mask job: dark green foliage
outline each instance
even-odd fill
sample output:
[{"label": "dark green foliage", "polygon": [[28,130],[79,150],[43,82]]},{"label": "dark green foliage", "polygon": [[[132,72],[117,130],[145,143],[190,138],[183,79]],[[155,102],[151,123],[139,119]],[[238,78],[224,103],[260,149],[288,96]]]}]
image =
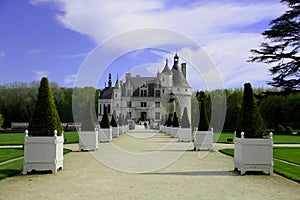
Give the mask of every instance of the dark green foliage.
[{"label": "dark green foliage", "polygon": [[182,128],[190,128],[191,125],[189,119],[187,112],[187,108],[185,106],[184,111],[182,116],[181,127]]},{"label": "dark green foliage", "polygon": [[34,110],[33,114],[29,123],[29,134],[32,136],[53,136],[54,134],[54,130],[57,130],[57,135],[60,136],[62,135],[62,128],[59,116],[55,105],[54,100],[48,79],[44,77],[41,81],[40,86],[38,90],[38,97]]},{"label": "dark green foliage", "polygon": [[116,123],[115,116],[116,115],[112,115],[111,124],[112,127],[117,127],[119,125]]},{"label": "dark green foliage", "polygon": [[177,116],[176,112],[174,112],[173,121],[172,126],[175,127],[179,127],[178,117]]},{"label": "dark green foliage", "polygon": [[272,81],[267,84],[269,84],[276,87],[280,87],[290,89],[300,88],[300,57],[299,53],[300,45],[300,5],[299,0],[282,0],[280,1],[288,6],[288,10],[282,15],[271,22],[270,25],[272,25],[271,29],[265,31],[261,34],[265,37],[265,41],[261,43],[259,50],[253,49],[250,51],[255,55],[250,58],[250,62],[260,62],[268,64],[272,64],[270,71],[274,77]]},{"label": "dark green foliage", "polygon": [[206,110],[206,103],[204,97],[201,101],[200,106],[200,116],[198,128],[198,131],[207,131],[209,127],[209,123]]},{"label": "dark green foliage", "polygon": [[123,126],[122,116],[120,112],[118,119],[118,124],[119,126]]},{"label": "dark green foliage", "polygon": [[85,108],[84,113],[83,117],[84,115],[83,121],[81,125],[81,131],[94,131],[95,129],[96,123],[94,110],[93,110],[94,108],[91,102],[90,101],[87,105],[86,110]]},{"label": "dark green foliage", "polygon": [[122,116],[122,123],[123,125],[127,125],[127,121],[124,116],[124,113]]},{"label": "dark green foliage", "polygon": [[292,135],[294,131],[292,128],[293,127],[288,126],[286,129],[286,133],[290,135]]},{"label": "dark green foliage", "polygon": [[279,123],[277,130],[275,128],[276,133],[279,134],[285,134],[286,130],[284,126],[280,124]]},{"label": "dark green foliage", "polygon": [[104,113],[102,119],[100,123],[100,127],[102,128],[106,128],[106,129],[110,128],[110,123],[108,115],[107,107],[105,105],[104,108]]},{"label": "dark green foliage", "polygon": [[252,88],[250,83],[245,83],[244,86],[244,93],[242,106],[240,114],[238,119],[236,131],[236,135],[237,137],[241,137],[242,130],[245,134],[245,138],[262,138],[266,130],[264,123],[257,106],[254,97]]},{"label": "dark green foliage", "polygon": [[169,113],[168,118],[166,122],[166,126],[168,127],[171,127],[173,122],[172,119],[172,115],[170,114]]},{"label": "dark green foliage", "polygon": [[2,126],[3,125],[4,119],[1,113],[0,114],[0,130]]}]

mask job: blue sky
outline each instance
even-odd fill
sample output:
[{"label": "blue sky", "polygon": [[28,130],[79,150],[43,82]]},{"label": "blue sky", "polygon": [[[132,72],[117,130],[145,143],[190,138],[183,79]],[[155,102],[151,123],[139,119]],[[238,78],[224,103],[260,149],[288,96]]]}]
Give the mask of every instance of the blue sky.
[{"label": "blue sky", "polygon": [[[245,62],[250,55],[249,50],[258,46],[263,39],[261,33],[269,27],[269,22],[283,13],[286,7],[274,0],[216,0],[212,1],[204,0],[195,1],[189,0],[180,1],[170,0],[71,0],[0,0],[0,85],[15,82],[27,82],[39,80],[43,76],[48,76],[50,80],[57,82],[60,86],[73,87],[83,62],[88,59],[88,55],[100,44],[128,31],[146,28],[157,28],[169,30],[182,34],[198,43],[201,48],[214,64],[222,79],[225,88],[231,88],[242,87],[245,81],[251,82],[257,87],[266,86],[266,81],[271,78],[267,69],[271,67],[264,64],[249,63]],[[112,61],[110,66],[98,66],[106,71],[99,78],[99,87],[103,87],[108,72],[112,72],[114,81],[118,73],[121,79],[129,68],[133,74],[141,74],[147,76],[153,75],[163,68],[167,57],[171,66],[174,53],[177,51],[179,56],[185,55],[183,61],[188,63],[191,58],[199,56],[199,49],[186,49],[176,45],[176,41],[172,41],[175,43],[162,51],[155,49],[133,49],[129,52]],[[199,81],[199,77],[207,72],[202,71],[195,73],[195,69],[188,66],[188,79],[194,90],[205,88],[205,81]],[[142,34],[140,37],[130,37],[117,45],[113,44],[111,46],[116,49],[128,48],[133,43],[138,43],[144,39]],[[108,52],[98,55],[100,60],[104,57],[109,57]],[[165,41],[160,41],[156,38],[150,38],[160,45]]]}]

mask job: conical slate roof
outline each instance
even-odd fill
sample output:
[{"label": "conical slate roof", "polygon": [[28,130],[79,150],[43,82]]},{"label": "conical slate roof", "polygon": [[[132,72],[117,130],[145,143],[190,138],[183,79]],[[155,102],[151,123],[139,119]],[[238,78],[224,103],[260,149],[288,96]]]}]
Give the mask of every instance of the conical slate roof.
[{"label": "conical slate roof", "polygon": [[172,75],[172,72],[168,66],[168,59],[166,59],[166,64],[162,72],[160,72],[168,75]]}]

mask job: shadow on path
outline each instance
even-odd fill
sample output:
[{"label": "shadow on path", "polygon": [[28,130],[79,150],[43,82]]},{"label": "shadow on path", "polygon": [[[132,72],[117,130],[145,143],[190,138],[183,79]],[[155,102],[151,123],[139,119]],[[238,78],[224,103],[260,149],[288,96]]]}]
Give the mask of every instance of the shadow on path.
[{"label": "shadow on path", "polygon": [[238,172],[234,171],[191,171],[187,172],[168,172],[150,173],[145,173],[143,174],[150,175],[170,175],[187,176],[238,176],[239,174]]}]

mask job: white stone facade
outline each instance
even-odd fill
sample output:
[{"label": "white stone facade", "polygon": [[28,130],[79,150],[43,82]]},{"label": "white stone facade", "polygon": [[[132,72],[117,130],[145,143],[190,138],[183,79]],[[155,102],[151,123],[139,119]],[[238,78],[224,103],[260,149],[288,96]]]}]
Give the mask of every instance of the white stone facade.
[{"label": "white stone facade", "polygon": [[111,74],[109,77],[108,86],[103,89],[99,96],[98,109],[99,116],[98,117],[98,121],[100,121],[104,113],[104,105],[107,109],[110,117],[114,113],[117,119],[123,115],[125,118],[133,120],[137,123],[145,121],[152,122],[160,122],[163,117],[165,122],[169,113],[173,115],[175,111],[180,121],[185,107],[187,108],[188,116],[191,120],[191,103],[192,89],[186,78],[186,63],[179,64],[179,58],[176,53],[174,59],[174,63],[172,69],[169,68],[167,60],[164,69],[160,72],[158,72],[156,77],[144,77],[138,76],[132,77],[131,73],[126,73],[126,78],[125,82],[117,80],[114,87],[112,86]]}]

